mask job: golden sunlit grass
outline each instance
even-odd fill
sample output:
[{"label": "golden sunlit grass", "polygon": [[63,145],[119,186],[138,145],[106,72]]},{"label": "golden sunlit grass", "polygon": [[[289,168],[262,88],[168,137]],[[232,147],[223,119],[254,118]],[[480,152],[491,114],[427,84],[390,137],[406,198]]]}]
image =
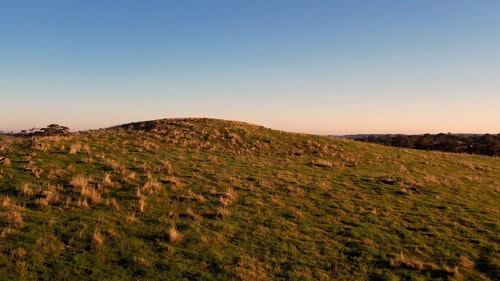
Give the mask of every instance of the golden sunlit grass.
[{"label": "golden sunlit grass", "polygon": [[189,206],[186,210],[187,215],[192,219],[195,220],[200,220],[202,217],[194,212]]},{"label": "golden sunlit grass", "polygon": [[21,214],[23,207],[18,205],[8,197],[4,197],[0,199],[0,221],[6,226],[10,228],[17,229],[24,227],[24,220]]},{"label": "golden sunlit grass", "polygon": [[316,159],[312,161],[312,163],[314,166],[325,167],[333,167],[333,162],[327,160],[321,159]]},{"label": "golden sunlit grass", "polygon": [[188,189],[188,194],[189,198],[193,199],[201,203],[203,203],[207,201],[207,200],[202,194],[198,194],[194,193],[191,189]]},{"label": "golden sunlit grass", "polygon": [[137,178],[136,179],[136,174],[135,172],[131,172],[125,176],[124,179],[127,182],[135,181]]},{"label": "golden sunlit grass", "polygon": [[26,182],[24,182],[19,189],[19,194],[22,196],[30,196],[34,194],[33,188],[32,188],[30,183]]},{"label": "golden sunlit grass", "polygon": [[180,180],[177,178],[173,176],[168,176],[160,179],[160,181],[164,182],[165,183],[170,184],[174,187],[179,186],[180,184]]},{"label": "golden sunlit grass", "polygon": [[227,206],[228,205],[221,204],[220,208],[219,206],[216,213],[217,217],[222,218],[224,218],[229,216],[231,212],[226,208]]},{"label": "golden sunlit grass", "polygon": [[398,256],[390,260],[390,262],[391,266],[396,267],[400,267],[404,266],[413,269],[421,270],[424,269],[424,263],[420,261],[413,259],[408,258],[402,253],[401,252]]},{"label": "golden sunlit grass", "polygon": [[115,198],[110,198],[112,199],[107,198],[109,199],[106,199],[106,206],[110,207],[111,208],[116,211],[119,211],[120,209],[120,207],[118,203]]},{"label": "golden sunlit grass", "polygon": [[90,208],[87,198],[79,198],[77,202],[77,206],[81,208],[87,209]]},{"label": "golden sunlit grass", "polygon": [[286,133],[239,122],[205,119],[170,119],[129,124],[123,127],[88,132],[57,138],[12,139],[8,144],[0,139],[0,158],[9,158],[10,165],[0,165],[0,279],[11,280],[222,280],[495,280],[500,268],[500,248],[496,242],[500,227],[498,201],[500,182],[500,160],[496,158],[417,151],[386,147],[318,136]]},{"label": "golden sunlit grass", "polygon": [[182,236],[175,227],[175,225],[171,225],[169,229],[168,236],[169,234],[169,241],[172,242],[178,242],[182,240]]},{"label": "golden sunlit grass", "polygon": [[81,197],[87,199],[93,204],[98,204],[102,202],[102,198],[100,192],[94,188],[89,186],[82,186],[80,192]]},{"label": "golden sunlit grass", "polygon": [[94,230],[92,238],[92,242],[99,247],[104,243],[104,237],[103,235],[98,228],[94,228]]},{"label": "golden sunlit grass", "polygon": [[163,166],[163,170],[167,175],[171,175],[173,172],[173,168],[170,162],[166,160],[161,160],[161,162]]},{"label": "golden sunlit grass", "polygon": [[89,183],[91,179],[92,178],[87,176],[81,175],[76,175],[71,179],[69,183],[73,186],[82,188],[82,190],[85,190],[88,186]]},{"label": "golden sunlit grass", "polygon": [[76,154],[80,152],[80,149],[82,149],[82,145],[79,143],[74,143],[76,144],[72,144],[70,148],[69,154]]},{"label": "golden sunlit grass", "polygon": [[117,161],[113,159],[106,158],[105,161],[105,165],[106,165],[112,168],[115,173],[122,173],[126,172],[126,168],[121,164]]},{"label": "golden sunlit grass", "polygon": [[136,215],[136,214],[132,212],[133,213],[129,213],[126,218],[126,222],[128,223],[132,223],[136,221],[137,220]]},{"label": "golden sunlit grass", "polygon": [[114,186],[113,181],[111,179],[111,174],[109,173],[105,173],[102,183],[103,186],[106,187],[110,187]]},{"label": "golden sunlit grass", "polygon": [[[137,193],[136,195],[138,198],[138,208],[139,212],[143,213],[145,212],[146,202],[146,197],[140,193]],[[140,189],[136,189],[139,190],[136,192],[140,192]]]},{"label": "golden sunlit grass", "polygon": [[43,205],[57,204],[60,203],[60,194],[59,192],[63,189],[62,186],[60,186],[48,185],[47,187],[43,189],[40,193],[41,196],[43,196],[42,198],[38,198],[40,204]]},{"label": "golden sunlit grass", "polygon": [[162,186],[159,182],[154,179],[150,179],[142,186],[141,191],[142,194],[148,195],[156,193],[162,190]]}]

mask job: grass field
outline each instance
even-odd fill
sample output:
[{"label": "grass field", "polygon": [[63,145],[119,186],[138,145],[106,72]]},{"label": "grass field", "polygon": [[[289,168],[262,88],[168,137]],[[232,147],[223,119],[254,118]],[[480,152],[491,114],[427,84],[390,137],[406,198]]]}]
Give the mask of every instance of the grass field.
[{"label": "grass field", "polygon": [[166,119],[132,124],[109,129],[74,134],[68,137],[0,138],[0,157],[9,158],[0,167],[0,280],[346,280],[499,280],[500,269],[500,158],[408,150],[319,136],[287,133],[245,123],[210,119]]}]

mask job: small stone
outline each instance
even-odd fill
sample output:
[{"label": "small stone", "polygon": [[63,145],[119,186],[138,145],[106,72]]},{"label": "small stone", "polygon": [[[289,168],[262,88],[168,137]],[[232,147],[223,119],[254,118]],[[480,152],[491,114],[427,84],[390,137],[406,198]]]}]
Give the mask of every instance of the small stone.
[{"label": "small stone", "polygon": [[8,158],[3,157],[1,158],[0,159],[0,165],[9,165],[11,164],[11,160]]}]

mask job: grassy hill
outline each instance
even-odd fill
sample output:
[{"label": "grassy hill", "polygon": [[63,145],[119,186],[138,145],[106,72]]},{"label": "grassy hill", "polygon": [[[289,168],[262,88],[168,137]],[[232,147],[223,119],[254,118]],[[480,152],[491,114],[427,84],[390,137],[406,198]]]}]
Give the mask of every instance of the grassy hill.
[{"label": "grassy hill", "polygon": [[125,125],[109,129],[75,134],[66,137],[0,138],[0,190],[0,280],[339,280],[498,280],[500,273],[500,158],[408,150],[319,136],[287,133],[245,123],[208,119],[167,119]]}]

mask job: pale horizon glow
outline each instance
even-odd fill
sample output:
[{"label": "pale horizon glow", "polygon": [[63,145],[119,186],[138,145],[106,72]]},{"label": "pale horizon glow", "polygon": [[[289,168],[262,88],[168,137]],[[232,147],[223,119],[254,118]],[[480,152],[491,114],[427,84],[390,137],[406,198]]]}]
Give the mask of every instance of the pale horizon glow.
[{"label": "pale horizon glow", "polygon": [[73,131],[102,128],[133,122],[166,118],[201,117],[242,121],[284,131],[331,135],[355,134],[492,133],[500,133],[500,8],[499,1],[328,1],[105,1],[24,0],[0,2],[0,131],[18,131],[55,123],[69,127]]}]

